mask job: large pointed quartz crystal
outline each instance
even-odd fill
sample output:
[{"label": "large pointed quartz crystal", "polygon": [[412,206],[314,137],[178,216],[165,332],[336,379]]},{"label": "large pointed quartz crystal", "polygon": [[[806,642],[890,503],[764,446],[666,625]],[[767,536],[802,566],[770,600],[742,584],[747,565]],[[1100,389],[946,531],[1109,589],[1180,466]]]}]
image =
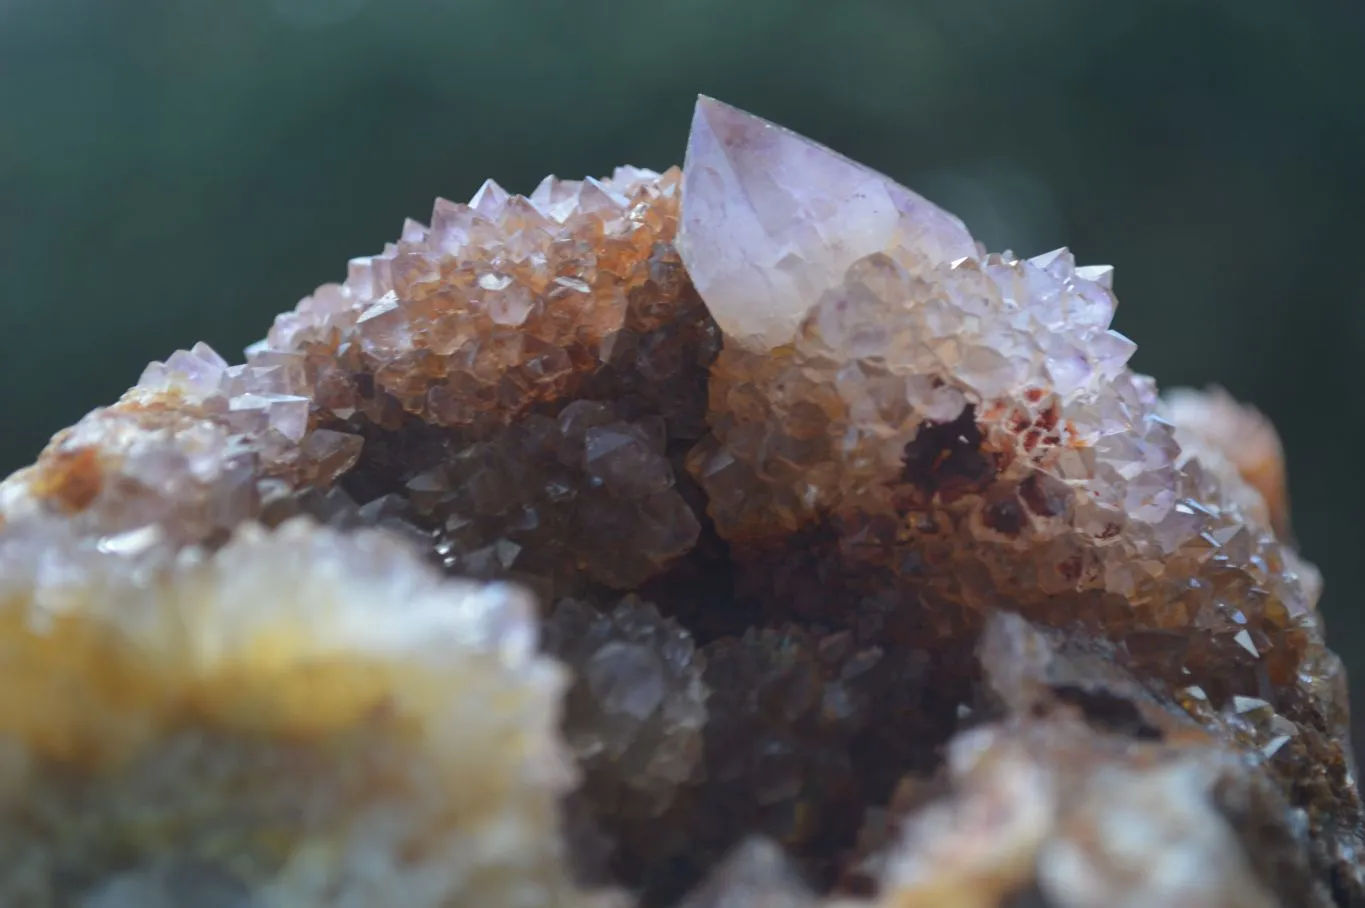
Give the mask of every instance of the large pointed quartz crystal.
[{"label": "large pointed quartz crystal", "polygon": [[705,96],[697,101],[685,160],[682,211],[678,242],[684,265],[724,333],[759,350],[786,344],[802,318],[823,292],[840,282],[850,264],[868,255],[898,247],[912,249],[938,264],[978,255],[976,244],[959,219],[888,178],[794,132]]}]

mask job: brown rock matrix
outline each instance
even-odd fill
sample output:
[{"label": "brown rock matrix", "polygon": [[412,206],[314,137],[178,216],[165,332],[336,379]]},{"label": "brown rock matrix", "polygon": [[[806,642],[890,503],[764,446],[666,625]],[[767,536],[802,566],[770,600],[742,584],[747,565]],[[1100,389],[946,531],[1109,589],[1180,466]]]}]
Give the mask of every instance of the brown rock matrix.
[{"label": "brown rock matrix", "polygon": [[768,122],[703,97],[696,108],[684,169],[542,184],[526,198],[487,182],[467,205],[438,201],[430,219],[286,312],[235,367],[202,343],[151,366],[120,402],[88,415],[0,488],[0,904],[17,908],[535,908],[572,905],[815,908],[1365,905],[1365,819],[1353,774],[1343,668],[1322,640],[1318,575],[1291,543],[1282,448],[1268,420],[1219,391],[1168,394],[1126,366],[1136,346],[1113,330],[1112,269],[1077,266],[1065,249],[1029,259],[985,252],[957,218],[887,178]]}]

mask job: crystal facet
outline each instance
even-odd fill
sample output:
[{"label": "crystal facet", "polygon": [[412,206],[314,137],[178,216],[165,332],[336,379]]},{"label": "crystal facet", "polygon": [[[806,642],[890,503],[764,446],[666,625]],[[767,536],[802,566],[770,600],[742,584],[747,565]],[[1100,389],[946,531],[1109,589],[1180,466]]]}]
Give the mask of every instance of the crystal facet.
[{"label": "crystal facet", "polygon": [[704,96],[696,105],[684,166],[684,201],[678,245],[689,274],[724,333],[762,350],[789,342],[803,316],[855,260],[898,246],[912,246],[932,262],[944,263],[978,254],[975,243],[961,221],[887,178],[791,131]]}]

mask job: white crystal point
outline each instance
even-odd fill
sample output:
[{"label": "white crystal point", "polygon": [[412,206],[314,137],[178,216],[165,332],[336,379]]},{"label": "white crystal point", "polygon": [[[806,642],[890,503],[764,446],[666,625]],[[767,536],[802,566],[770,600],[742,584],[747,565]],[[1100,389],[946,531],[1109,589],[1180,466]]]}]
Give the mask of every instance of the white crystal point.
[{"label": "white crystal point", "polygon": [[1114,266],[1109,265],[1096,265],[1092,266],[1080,266],[1075,269],[1075,273],[1079,277],[1096,283],[1107,289],[1113,289]]},{"label": "white crystal point", "polygon": [[977,255],[976,244],[960,220],[890,179],[796,133],[703,95],[696,104],[684,166],[682,207],[678,247],[691,279],[724,333],[749,347],[768,349],[789,342],[802,318],[823,292],[839,284],[850,264],[867,255],[903,246],[941,264]]}]

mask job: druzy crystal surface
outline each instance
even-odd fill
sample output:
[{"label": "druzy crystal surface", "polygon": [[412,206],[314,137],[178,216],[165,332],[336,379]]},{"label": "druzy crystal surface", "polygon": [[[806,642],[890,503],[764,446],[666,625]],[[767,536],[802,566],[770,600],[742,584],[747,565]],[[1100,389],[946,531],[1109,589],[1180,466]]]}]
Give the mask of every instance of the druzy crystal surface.
[{"label": "druzy crystal surface", "polygon": [[609,906],[917,908],[921,906],[1349,906],[1365,904],[1365,832],[1348,741],[1345,680],[1317,616],[1320,579],[1291,543],[1282,449],[1266,418],[1218,390],[1160,395],[1127,365],[1135,345],[1113,330],[1112,269],[1077,266],[1065,249],[1028,259],[984,251],[958,219],[893,181],[776,125],[704,97],[695,111],[683,172],[618,168],[609,179],[546,180],[525,198],[487,182],[466,205],[438,200],[428,224],[406,222],[400,239],[283,314],[237,366],[201,344],[148,367],[135,389],[56,437],[35,463],[0,483],[0,901],[15,908],[399,908]]}]

